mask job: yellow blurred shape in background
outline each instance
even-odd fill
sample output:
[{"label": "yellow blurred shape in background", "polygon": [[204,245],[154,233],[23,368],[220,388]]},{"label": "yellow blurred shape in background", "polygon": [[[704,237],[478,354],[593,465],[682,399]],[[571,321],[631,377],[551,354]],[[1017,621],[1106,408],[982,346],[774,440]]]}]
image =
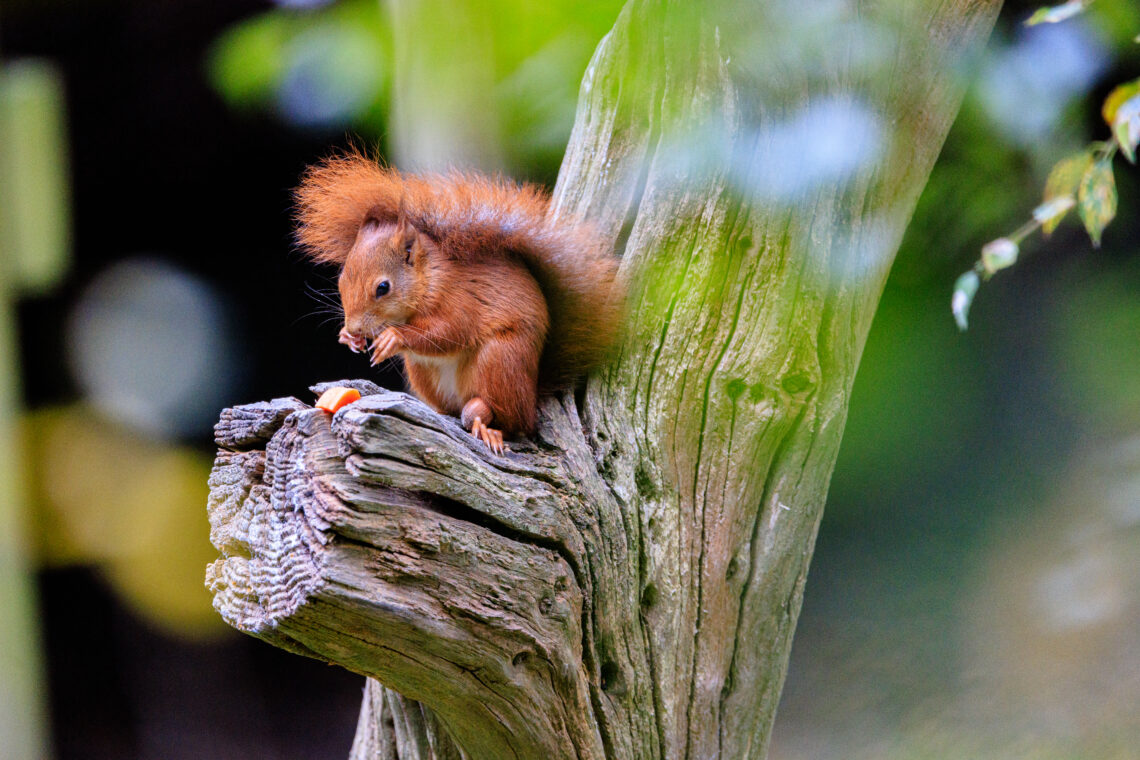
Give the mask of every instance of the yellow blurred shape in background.
[{"label": "yellow blurred shape in background", "polygon": [[141,616],[171,634],[191,638],[214,637],[226,630],[213,609],[203,582],[204,568],[216,555],[206,538],[209,531],[205,510],[210,459],[201,453],[146,438],[104,419],[84,405],[77,405],[33,413],[23,418],[34,538],[42,566],[96,565],[127,604]]}]

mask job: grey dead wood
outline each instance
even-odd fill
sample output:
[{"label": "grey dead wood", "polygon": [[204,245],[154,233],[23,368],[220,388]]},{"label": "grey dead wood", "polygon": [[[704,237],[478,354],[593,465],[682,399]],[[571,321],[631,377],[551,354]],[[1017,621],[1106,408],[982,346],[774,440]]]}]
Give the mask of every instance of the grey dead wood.
[{"label": "grey dead wood", "polygon": [[851,50],[841,37],[817,62],[826,92],[855,92],[891,125],[879,156],[843,182],[807,189],[792,202],[774,203],[738,191],[740,167],[692,167],[677,159],[676,136],[720,135],[741,156],[756,155],[765,129],[808,101],[816,84],[782,62],[759,85],[740,62],[743,28],[764,28],[771,3],[744,4],[748,25],[715,3],[630,2],[599,46],[582,82],[577,120],[555,194],[555,212],[587,217],[616,242],[633,304],[619,353],[581,389],[542,400],[538,435],[496,458],[457,425],[401,392],[375,392],[331,417],[294,399],[236,407],[222,414],[210,496],[211,537],[221,556],[206,572],[216,608],[232,626],[284,648],[368,675],[352,760],[443,758],[764,758],[815,538],[843,427],[854,374],[891,260],[960,101],[955,66],[988,34],[999,4],[988,0],[917,0],[859,6],[859,18],[883,23],[892,75],[864,83],[850,70]]}]

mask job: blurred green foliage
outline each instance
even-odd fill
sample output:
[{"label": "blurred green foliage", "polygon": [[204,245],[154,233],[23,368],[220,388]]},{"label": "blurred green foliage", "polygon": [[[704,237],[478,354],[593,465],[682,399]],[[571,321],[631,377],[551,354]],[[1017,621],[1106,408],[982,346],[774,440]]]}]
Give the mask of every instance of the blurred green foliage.
[{"label": "blurred green foliage", "polygon": [[70,243],[70,216],[63,81],[59,71],[48,62],[39,60],[19,60],[5,63],[0,69],[0,171],[5,190],[0,198],[0,270],[8,287],[27,292],[41,292],[59,281],[67,265]]},{"label": "blurred green foliage", "polygon": [[1135,31],[1140,28],[1140,5],[1130,0],[1098,0],[1095,7],[1095,13],[1090,14],[1091,22],[1095,25],[1099,32],[1105,36],[1116,49],[1121,50],[1131,42],[1136,42]]},{"label": "blurred green foliage", "polygon": [[[338,129],[350,125],[365,132],[380,134],[385,122],[385,99],[391,71],[389,29],[375,0],[351,0],[312,10],[279,8],[239,23],[217,39],[208,60],[211,81],[230,105],[243,109],[272,109],[286,121],[300,127]],[[298,111],[295,103],[298,87],[313,98],[328,99],[331,104],[322,110],[319,104],[310,111]]]},{"label": "blurred green foliage", "polygon": [[[391,18],[379,0],[346,0],[318,8],[279,7],[236,24],[217,40],[208,58],[209,78],[228,103],[241,110],[270,111],[296,127],[320,131],[335,139],[349,129],[369,143],[382,143],[387,134],[394,48]],[[550,180],[555,174],[573,122],[580,79],[599,39],[607,32],[623,3],[618,0],[528,2],[524,0],[485,0],[465,4],[490,26],[485,50],[493,71],[494,89],[486,108],[496,111],[504,138],[503,152],[513,172]],[[313,98],[326,102],[326,107],[313,107]]]},{"label": "blurred green foliage", "polygon": [[1140,425],[1140,301],[1140,265],[1134,263],[1105,269],[1081,281],[1070,293],[1053,320],[1056,358],[1065,399],[1076,411],[1099,429],[1121,435],[1132,434]]}]

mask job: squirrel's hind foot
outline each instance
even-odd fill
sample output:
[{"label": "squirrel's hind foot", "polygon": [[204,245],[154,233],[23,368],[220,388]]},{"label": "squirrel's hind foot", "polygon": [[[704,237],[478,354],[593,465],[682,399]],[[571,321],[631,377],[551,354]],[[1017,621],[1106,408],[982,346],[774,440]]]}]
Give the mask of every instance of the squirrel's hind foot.
[{"label": "squirrel's hind foot", "polygon": [[477,416],[472,423],[471,428],[472,435],[481,440],[494,453],[501,456],[505,454],[505,446],[502,431],[490,428],[483,423],[481,418]]},{"label": "squirrel's hind foot", "polygon": [[470,430],[473,436],[483,441],[493,453],[502,456],[505,450],[502,431],[488,427],[482,420],[493,421],[494,415],[489,406],[480,396],[473,396],[464,406],[460,416],[462,425]]}]

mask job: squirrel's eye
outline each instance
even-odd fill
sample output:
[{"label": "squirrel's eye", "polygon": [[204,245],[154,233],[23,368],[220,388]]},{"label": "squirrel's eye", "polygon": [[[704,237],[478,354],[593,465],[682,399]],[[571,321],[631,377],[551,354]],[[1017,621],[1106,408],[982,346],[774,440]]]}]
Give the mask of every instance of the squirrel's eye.
[{"label": "squirrel's eye", "polygon": [[404,247],[404,252],[407,254],[411,254],[413,249],[414,242],[411,238],[405,242]]},{"label": "squirrel's eye", "polygon": [[390,288],[390,284],[388,280],[384,280],[377,284],[375,292],[375,297],[379,298],[385,295],[389,292]]}]

